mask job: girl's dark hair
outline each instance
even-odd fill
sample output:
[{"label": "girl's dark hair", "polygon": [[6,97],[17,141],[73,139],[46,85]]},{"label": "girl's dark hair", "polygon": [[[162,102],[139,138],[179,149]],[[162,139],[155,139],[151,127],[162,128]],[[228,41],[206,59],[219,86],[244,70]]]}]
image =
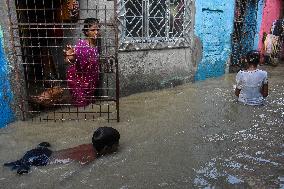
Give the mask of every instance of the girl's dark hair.
[{"label": "girl's dark hair", "polygon": [[112,147],[112,145],[120,143],[119,142],[120,136],[119,132],[115,129],[111,127],[99,127],[94,133],[92,139],[92,143],[94,147],[98,153],[102,150],[103,150],[105,146],[108,147]]},{"label": "girl's dark hair", "polygon": [[[82,32],[83,32],[86,37],[87,35],[86,33],[92,25],[97,24],[99,25],[100,24],[99,19],[93,18],[86,18],[84,21],[84,26],[82,30]],[[101,54],[101,37],[100,37],[94,42],[97,44],[95,44],[98,48],[99,54]]]},{"label": "girl's dark hair", "polygon": [[99,20],[95,18],[86,18],[84,21],[84,26],[82,30],[85,36],[86,36],[86,33],[92,25],[97,24],[99,24]]},{"label": "girl's dark hair", "polygon": [[260,52],[256,50],[251,50],[253,51],[249,51],[247,54],[246,59],[248,64],[250,65],[254,65],[255,67],[259,64],[260,58]]}]

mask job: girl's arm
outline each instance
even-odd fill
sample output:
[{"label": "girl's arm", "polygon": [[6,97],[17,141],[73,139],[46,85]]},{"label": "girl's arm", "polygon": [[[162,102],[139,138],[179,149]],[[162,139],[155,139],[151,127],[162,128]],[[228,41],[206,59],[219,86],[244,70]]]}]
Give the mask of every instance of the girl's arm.
[{"label": "girl's arm", "polygon": [[242,89],[238,89],[236,86],[235,90],[235,94],[238,98],[241,90]]},{"label": "girl's arm", "polygon": [[64,61],[69,64],[70,64],[74,63],[76,59],[75,55],[75,51],[73,47],[71,45],[67,45],[65,49],[63,50],[64,54]]},{"label": "girl's arm", "polygon": [[267,97],[268,95],[268,79],[267,72],[264,72],[265,74],[263,82],[262,87],[260,91],[260,93],[261,93],[263,97]]},{"label": "girl's arm", "polygon": [[263,96],[263,97],[267,97],[268,95],[268,82],[267,84],[263,84],[262,89],[261,87],[261,91],[260,91]]},{"label": "girl's arm", "polygon": [[236,81],[235,94],[238,98],[241,91],[242,87],[242,78],[241,80],[242,76],[242,73],[244,72],[240,71],[239,71],[236,76]]}]

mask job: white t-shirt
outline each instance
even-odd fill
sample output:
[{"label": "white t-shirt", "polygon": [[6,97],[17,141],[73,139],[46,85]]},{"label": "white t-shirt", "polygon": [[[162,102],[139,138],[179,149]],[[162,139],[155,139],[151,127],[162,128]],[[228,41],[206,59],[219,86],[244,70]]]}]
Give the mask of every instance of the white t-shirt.
[{"label": "white t-shirt", "polygon": [[263,85],[268,83],[267,72],[262,70],[257,69],[253,71],[239,71],[236,76],[236,87],[241,90],[240,93],[238,100],[239,101],[245,104],[250,105],[259,105],[263,104],[264,99],[261,93],[260,92]]}]

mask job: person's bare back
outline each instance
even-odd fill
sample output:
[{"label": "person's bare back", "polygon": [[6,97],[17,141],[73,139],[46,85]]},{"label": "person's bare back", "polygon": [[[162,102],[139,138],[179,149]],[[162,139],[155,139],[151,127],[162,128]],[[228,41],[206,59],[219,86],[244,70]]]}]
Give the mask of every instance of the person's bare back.
[{"label": "person's bare back", "polygon": [[120,136],[119,132],[115,129],[111,127],[99,127],[94,133],[92,139],[92,144],[83,144],[78,146],[57,151],[53,151],[49,149],[51,145],[47,142],[40,143],[37,147],[26,152],[22,158],[18,160],[4,164],[4,166],[9,167],[13,170],[17,170],[18,174],[28,173],[28,172],[32,166],[44,166],[49,164],[62,163],[68,163],[74,161],[78,162],[83,165],[91,162],[100,156],[117,151],[119,143]]},{"label": "person's bare back", "polygon": [[96,159],[97,155],[97,153],[92,144],[84,144],[71,148],[65,149],[53,152],[50,158],[49,164],[62,163],[68,163],[72,161],[76,161],[82,164],[90,163],[92,161]]}]

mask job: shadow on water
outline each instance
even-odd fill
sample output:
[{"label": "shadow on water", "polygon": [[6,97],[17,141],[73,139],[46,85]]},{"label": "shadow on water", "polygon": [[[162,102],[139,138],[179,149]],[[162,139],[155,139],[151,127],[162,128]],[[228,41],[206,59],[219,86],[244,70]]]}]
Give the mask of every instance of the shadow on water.
[{"label": "shadow on water", "polygon": [[33,168],[31,173],[20,177],[5,168],[1,167],[0,184],[5,188],[98,188],[103,189],[116,188],[121,189],[154,188],[284,188],[284,145],[283,141],[284,109],[284,88],[283,77],[284,67],[281,63],[277,68],[265,67],[270,74],[269,80],[270,94],[265,105],[261,107],[251,107],[237,104],[233,91],[235,73],[218,78],[192,84],[184,85],[169,89],[132,95],[121,99],[121,123],[109,123],[103,121],[87,122],[39,123],[17,122],[0,131],[1,163],[19,158],[23,152],[31,148],[36,144],[42,141],[50,141],[54,150],[62,149],[91,141],[91,136],[94,129],[100,126],[113,126],[121,132],[121,139],[119,152],[109,156],[103,157],[88,165],[80,166],[74,163]]}]

